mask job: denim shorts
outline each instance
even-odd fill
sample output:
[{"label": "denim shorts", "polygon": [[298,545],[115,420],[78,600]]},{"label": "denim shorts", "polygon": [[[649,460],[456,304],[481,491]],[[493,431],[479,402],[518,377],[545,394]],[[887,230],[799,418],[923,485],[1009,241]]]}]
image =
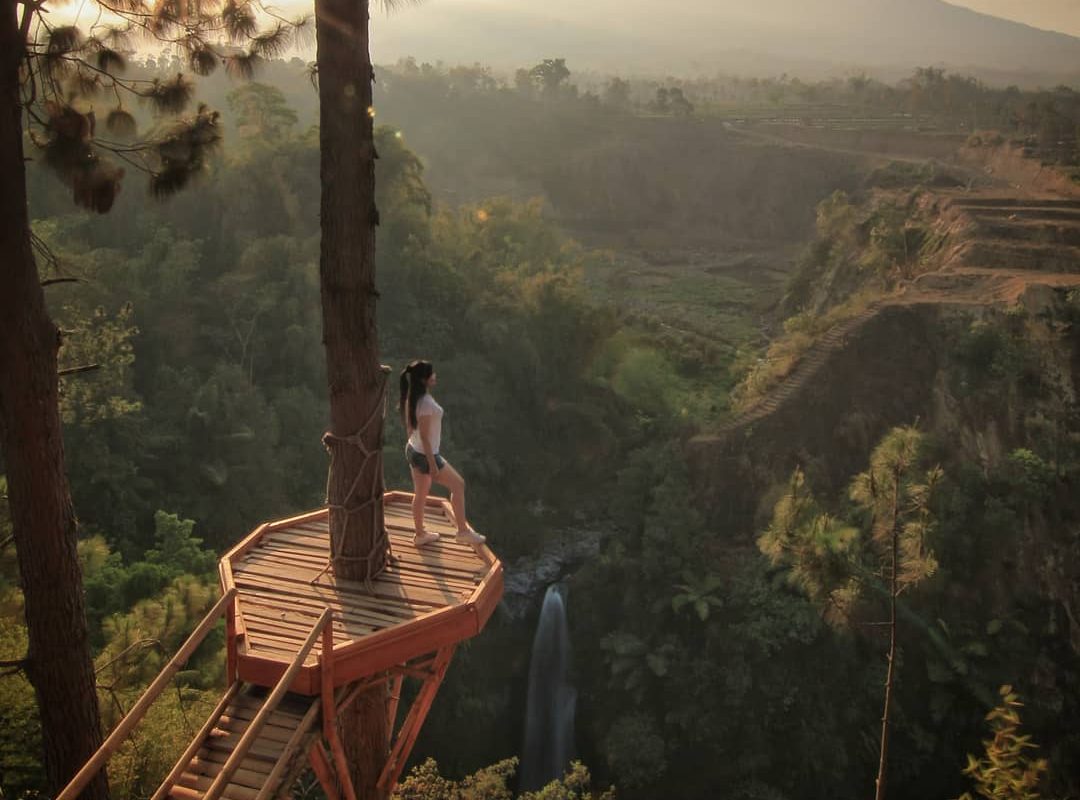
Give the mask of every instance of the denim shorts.
[{"label": "denim shorts", "polygon": [[[425,454],[413,448],[411,444],[407,444],[405,450],[406,458],[410,466],[425,474],[429,474],[429,467],[427,457]],[[433,456],[440,471],[445,466],[446,462],[438,453]]]}]

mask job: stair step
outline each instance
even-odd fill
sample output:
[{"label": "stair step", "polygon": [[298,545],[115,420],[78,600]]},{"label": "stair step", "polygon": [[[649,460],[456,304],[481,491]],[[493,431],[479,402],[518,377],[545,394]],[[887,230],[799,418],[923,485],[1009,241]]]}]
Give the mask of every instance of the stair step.
[{"label": "stair step", "polygon": [[965,211],[977,220],[986,219],[1025,220],[1071,220],[1080,221],[1080,207],[1047,207],[1041,208],[1019,207],[987,207],[968,209]]},{"label": "stair step", "polygon": [[950,208],[1012,207],[1043,208],[1080,208],[1080,199],[1062,198],[1020,198],[1009,196],[1003,197],[959,197],[950,199],[945,205]]}]

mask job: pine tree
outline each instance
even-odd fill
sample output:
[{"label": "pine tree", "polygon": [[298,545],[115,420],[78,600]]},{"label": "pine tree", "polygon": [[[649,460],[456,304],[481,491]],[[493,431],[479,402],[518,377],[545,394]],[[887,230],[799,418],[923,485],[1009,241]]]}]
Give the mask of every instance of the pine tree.
[{"label": "pine tree", "polygon": [[[249,0],[199,1],[161,0],[151,6],[142,0],[95,0],[95,21],[84,30],[74,25],[54,25],[47,13],[50,0],[0,0],[0,235],[0,253],[4,254],[0,303],[0,433],[28,630],[28,651],[22,665],[35,690],[42,726],[48,790],[55,793],[101,744],[98,703],[86,627],[81,575],[76,550],[76,520],[67,481],[59,407],[58,353],[63,338],[47,312],[43,280],[38,268],[27,207],[25,133],[44,163],[70,188],[75,204],[101,214],[111,210],[128,168],[148,174],[152,194],[163,197],[183,188],[203,167],[220,140],[217,114],[202,106],[187,118],[179,117],[193,98],[193,84],[182,75],[166,80],[125,79],[123,50],[136,35],[176,46],[185,55],[193,72],[204,75],[222,63],[243,76],[251,73],[261,59],[280,51],[307,22],[279,20],[270,30],[258,31],[254,3]],[[130,107],[134,102],[146,102],[155,112],[177,118],[149,137],[140,137]],[[107,780],[102,772],[84,793],[87,798],[107,798]],[[103,99],[112,107],[100,123],[90,102]],[[210,38],[226,37],[234,44],[224,49],[210,43]]]},{"label": "pine tree", "polygon": [[886,435],[872,453],[868,470],[858,475],[851,484],[850,497],[864,518],[862,526],[853,526],[823,512],[805,486],[805,478],[800,470],[795,471],[788,491],[776,505],[772,523],[757,543],[774,564],[790,566],[789,579],[824,609],[826,619],[835,624],[848,625],[856,608],[868,593],[886,596],[888,620],[875,624],[886,628],[889,637],[875,800],[883,800],[885,795],[899,631],[896,609],[900,595],[936,572],[937,563],[926,542],[934,522],[930,507],[932,495],[943,474],[940,468],[923,466],[924,439],[916,427],[897,427]]}]

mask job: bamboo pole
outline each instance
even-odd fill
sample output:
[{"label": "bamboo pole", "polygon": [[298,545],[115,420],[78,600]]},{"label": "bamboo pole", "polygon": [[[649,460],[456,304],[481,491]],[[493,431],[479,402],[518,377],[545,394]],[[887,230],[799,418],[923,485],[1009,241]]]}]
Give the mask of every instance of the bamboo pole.
[{"label": "bamboo pole", "polygon": [[287,766],[295,754],[300,748],[305,737],[309,732],[319,709],[319,702],[313,702],[299,726],[292,733],[281,755],[264,782],[255,800],[265,800],[278,791],[276,783],[281,780]]},{"label": "bamboo pole", "polygon": [[235,599],[236,589],[226,591],[191,634],[178,651],[154,680],[124,718],[120,721],[97,751],[61,792],[56,796],[56,800],[76,800],[96,774],[100,771],[146,713],[148,709],[210,631],[222,613]]},{"label": "bamboo pole", "polygon": [[204,796],[203,800],[216,800],[221,796],[236,770],[258,736],[263,726],[286,693],[302,666],[305,659],[331,618],[331,610],[327,607],[320,616],[296,656],[246,730],[232,753]]},{"label": "bamboo pole", "polygon": [[226,708],[238,691],[239,684],[233,683],[228,689],[197,735],[192,740],[184,752],[177,761],[172,770],[164,780],[150,800],[163,800],[173,786],[190,763],[192,758],[203,744],[208,734],[219,721]]}]

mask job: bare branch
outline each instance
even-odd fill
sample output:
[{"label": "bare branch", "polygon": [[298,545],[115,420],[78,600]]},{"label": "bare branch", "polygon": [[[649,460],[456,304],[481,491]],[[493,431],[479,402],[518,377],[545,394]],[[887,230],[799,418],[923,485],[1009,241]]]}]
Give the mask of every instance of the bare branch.
[{"label": "bare branch", "polygon": [[[127,654],[134,650],[139,649],[145,650],[154,647],[161,648],[161,642],[157,639],[147,638],[138,640],[133,643],[119,653],[112,659],[106,663],[95,669],[95,675],[100,673],[127,656]],[[102,688],[112,689],[112,686]]]},{"label": "bare branch", "polygon": [[[37,255],[45,262],[47,267],[53,270],[59,271],[59,260],[45,242],[35,233],[31,230],[31,243]],[[59,282],[60,279],[48,279],[40,285],[46,286],[53,282]]]},{"label": "bare branch", "polygon": [[23,17],[20,23],[20,38],[23,43],[27,42],[29,37],[31,24],[35,16],[44,4],[45,0],[24,0],[23,4],[24,6]]},{"label": "bare branch", "polygon": [[78,283],[82,282],[82,278],[72,277],[59,277],[53,278],[46,279],[40,282],[41,287],[48,287],[56,284],[69,283]]},{"label": "bare branch", "polygon": [[101,365],[99,364],[90,364],[73,367],[58,370],[58,375],[62,377],[69,375],[83,373],[93,371],[99,369]]}]

